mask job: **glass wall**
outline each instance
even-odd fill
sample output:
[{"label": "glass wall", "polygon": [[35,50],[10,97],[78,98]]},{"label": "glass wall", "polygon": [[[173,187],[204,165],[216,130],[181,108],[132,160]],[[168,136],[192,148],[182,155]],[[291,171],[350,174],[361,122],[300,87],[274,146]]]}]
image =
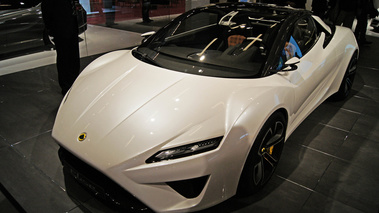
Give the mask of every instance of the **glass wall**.
[{"label": "glass wall", "polygon": [[87,11],[87,23],[97,25],[112,25],[115,21],[115,23],[133,19],[141,19],[142,23],[142,12],[144,4],[148,6],[148,14],[150,18],[154,19],[154,17],[166,16],[174,14],[179,14],[185,12],[185,0],[80,0],[80,2]]}]

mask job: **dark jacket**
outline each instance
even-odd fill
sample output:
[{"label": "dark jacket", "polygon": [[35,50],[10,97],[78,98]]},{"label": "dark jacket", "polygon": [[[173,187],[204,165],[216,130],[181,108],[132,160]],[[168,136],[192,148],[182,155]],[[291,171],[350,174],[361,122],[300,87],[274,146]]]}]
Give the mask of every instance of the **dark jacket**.
[{"label": "dark jacket", "polygon": [[328,1],[326,0],[313,0],[312,3],[312,10],[315,11],[327,11],[328,7]]},{"label": "dark jacket", "polygon": [[342,10],[351,12],[355,12],[358,8],[358,0],[340,0],[339,3],[339,8]]},{"label": "dark jacket", "polygon": [[55,38],[70,38],[73,36],[77,36],[78,32],[77,17],[76,19],[74,4],[73,0],[42,0],[42,13],[46,29],[48,30],[49,34]]}]

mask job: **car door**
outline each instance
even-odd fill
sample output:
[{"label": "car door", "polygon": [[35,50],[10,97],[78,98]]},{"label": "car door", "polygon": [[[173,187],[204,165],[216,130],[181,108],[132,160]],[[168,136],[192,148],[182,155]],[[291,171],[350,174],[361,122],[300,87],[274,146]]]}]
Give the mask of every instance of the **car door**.
[{"label": "car door", "polygon": [[326,51],[323,46],[325,38],[325,34],[318,31],[315,22],[311,16],[307,16],[299,19],[295,24],[286,43],[278,63],[278,67],[282,69],[286,61],[293,57],[297,57],[301,60],[297,65],[296,69],[292,71],[283,71],[278,73],[286,78],[293,87],[295,95],[295,100],[293,104],[293,109],[294,119],[302,113],[307,114],[309,113],[323,101],[327,90],[325,85],[329,70],[332,69],[334,57],[328,57],[332,54],[334,54],[333,51]]}]

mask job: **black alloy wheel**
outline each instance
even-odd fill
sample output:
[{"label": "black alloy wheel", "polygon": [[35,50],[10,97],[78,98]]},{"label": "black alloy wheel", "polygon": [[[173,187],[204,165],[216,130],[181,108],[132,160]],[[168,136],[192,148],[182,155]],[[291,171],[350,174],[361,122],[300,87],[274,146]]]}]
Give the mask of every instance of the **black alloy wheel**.
[{"label": "black alloy wheel", "polygon": [[342,81],[339,89],[338,92],[333,95],[332,98],[336,100],[342,100],[346,98],[347,98],[351,91],[353,83],[357,69],[358,56],[358,52],[355,52],[352,57],[350,61]]},{"label": "black alloy wheel", "polygon": [[238,190],[238,194],[243,195],[249,195],[258,191],[267,183],[272,176],[278,164],[283,148],[285,139],[286,125],[286,121],[282,113],[274,113],[266,122],[260,131],[255,141],[247,159],[242,173],[240,179]]}]

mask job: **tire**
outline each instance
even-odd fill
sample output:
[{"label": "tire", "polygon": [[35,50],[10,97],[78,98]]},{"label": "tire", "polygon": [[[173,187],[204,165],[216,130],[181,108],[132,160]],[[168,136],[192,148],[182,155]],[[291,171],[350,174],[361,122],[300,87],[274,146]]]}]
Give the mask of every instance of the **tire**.
[{"label": "tire", "polygon": [[237,194],[244,196],[252,194],[260,190],[271,178],[278,164],[283,148],[285,139],[286,127],[286,119],[282,113],[277,112],[270,116],[259,132],[246,160],[240,179]]},{"label": "tire", "polygon": [[346,99],[349,95],[351,91],[355,76],[357,69],[358,54],[359,53],[355,52],[352,57],[350,61],[342,81],[340,86],[338,92],[333,95],[332,98],[333,100],[337,100],[338,101]]}]

